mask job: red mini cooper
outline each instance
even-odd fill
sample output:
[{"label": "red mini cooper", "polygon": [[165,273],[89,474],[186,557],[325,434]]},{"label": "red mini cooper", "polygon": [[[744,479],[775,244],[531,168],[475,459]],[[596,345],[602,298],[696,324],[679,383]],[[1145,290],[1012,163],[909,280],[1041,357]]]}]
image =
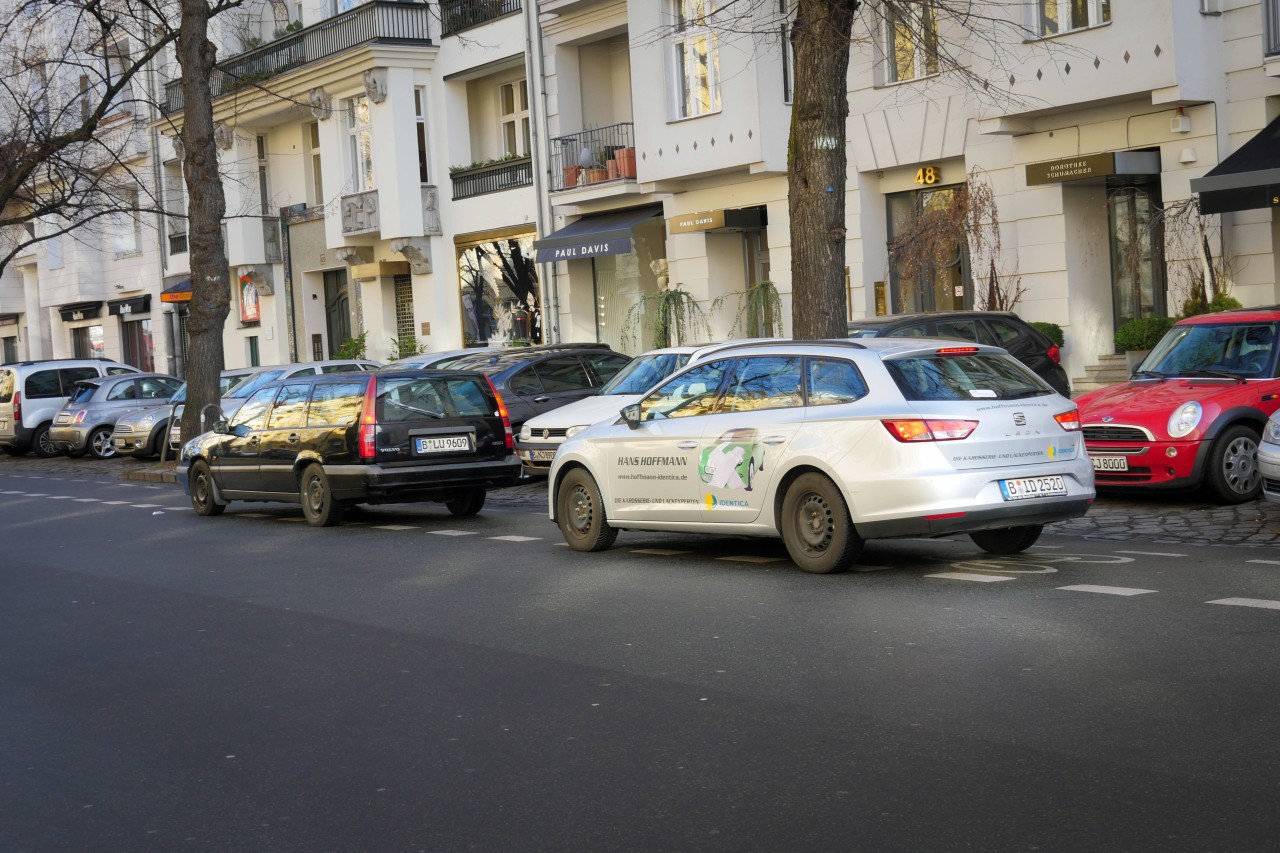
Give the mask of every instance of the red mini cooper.
[{"label": "red mini cooper", "polygon": [[1277,377],[1277,336],[1280,331],[1280,306],[1227,311],[1187,318],[1172,326],[1127,382],[1078,396],[1085,441],[1098,487],[1187,490],[1203,486],[1221,502],[1235,504],[1258,498],[1262,484],[1256,461],[1259,436],[1269,416],[1280,408],[1280,381]]}]

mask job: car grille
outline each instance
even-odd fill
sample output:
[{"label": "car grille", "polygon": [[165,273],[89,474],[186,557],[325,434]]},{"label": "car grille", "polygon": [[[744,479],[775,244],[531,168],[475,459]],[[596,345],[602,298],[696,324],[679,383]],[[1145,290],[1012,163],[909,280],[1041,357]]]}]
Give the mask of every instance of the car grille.
[{"label": "car grille", "polygon": [[117,424],[113,431],[113,436],[119,437],[131,434],[133,432],[131,425],[125,424]]},{"label": "car grille", "polygon": [[1135,484],[1149,482],[1152,478],[1152,470],[1148,467],[1131,466],[1128,470],[1123,472],[1111,471],[1095,471],[1095,483],[1110,485],[1118,485]]},{"label": "car grille", "polygon": [[567,432],[567,428],[536,428],[531,430],[531,436],[533,439],[554,438],[564,438]]},{"label": "car grille", "polygon": [[1151,441],[1152,437],[1143,429],[1137,427],[1127,426],[1097,425],[1085,425],[1082,431],[1086,441],[1129,442],[1144,442]]}]

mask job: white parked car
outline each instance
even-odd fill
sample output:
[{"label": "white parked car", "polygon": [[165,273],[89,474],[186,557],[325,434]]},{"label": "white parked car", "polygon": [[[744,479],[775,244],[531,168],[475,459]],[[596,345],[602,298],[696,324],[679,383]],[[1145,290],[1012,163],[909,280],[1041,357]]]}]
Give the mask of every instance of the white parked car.
[{"label": "white parked car", "polygon": [[1268,501],[1280,503],[1280,415],[1272,415],[1264,427],[1257,452],[1257,462],[1262,481],[1262,495]]},{"label": "white parked car", "polygon": [[659,382],[687,365],[705,359],[708,355],[726,347],[741,345],[743,341],[707,344],[679,345],[647,351],[633,359],[593,396],[560,407],[530,419],[523,424],[515,444],[526,474],[544,474],[549,471],[557,450],[564,440],[591,425],[604,420],[616,420],[620,409],[637,401]]},{"label": "white parked car", "polygon": [[937,340],[880,338],[860,341],[750,343],[727,348],[677,374],[622,411],[622,421],[597,423],[564,441],[550,471],[549,510],[569,545],[580,552],[608,549],[621,529],[781,537],[793,561],[804,570],[823,574],[848,568],[867,539],[968,534],[980,548],[996,554],[1018,553],[1034,544],[1046,523],[1084,515],[1095,496],[1093,468],[1084,450],[1076,406],[999,348]]}]

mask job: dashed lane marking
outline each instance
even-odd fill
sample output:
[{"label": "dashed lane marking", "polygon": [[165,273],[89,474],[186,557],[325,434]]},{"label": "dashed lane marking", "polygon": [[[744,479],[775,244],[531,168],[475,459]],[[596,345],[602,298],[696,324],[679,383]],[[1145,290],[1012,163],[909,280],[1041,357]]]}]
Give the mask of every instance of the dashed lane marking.
[{"label": "dashed lane marking", "polygon": [[758,564],[763,564],[779,562],[784,562],[786,558],[778,557],[772,557],[760,555],[736,555],[734,556],[726,556],[716,557],[715,560],[740,562]]},{"label": "dashed lane marking", "polygon": [[164,507],[163,509],[166,511],[172,511],[176,512],[185,511],[193,511],[191,506],[183,506],[181,507]]},{"label": "dashed lane marking", "polygon": [[1132,596],[1153,593],[1157,590],[1118,587],[1099,585],[1080,584],[1056,588],[1060,590],[1085,592],[1123,596]]},{"label": "dashed lane marking", "polygon": [[438,530],[430,531],[433,535],[452,536],[463,536],[476,535],[475,531],[468,531],[447,529],[445,530]]},{"label": "dashed lane marking", "polygon": [[101,499],[93,498],[76,498],[74,502],[86,502],[84,503],[93,502],[99,502]]},{"label": "dashed lane marking", "polygon": [[946,572],[926,575],[925,577],[978,582],[985,583],[990,582],[1015,580],[1015,577],[959,572]]},{"label": "dashed lane marking", "polygon": [[1227,599],[1213,600],[1205,603],[1212,604],[1247,607],[1265,609],[1271,609],[1280,610],[1280,601],[1243,598],[1225,598]]},{"label": "dashed lane marking", "polygon": [[542,537],[537,537],[517,535],[502,535],[498,536],[488,537],[489,539],[502,541],[515,542],[541,541]]},{"label": "dashed lane marking", "polygon": [[71,499],[71,496],[67,495],[46,495],[46,497],[51,500],[64,500]]},{"label": "dashed lane marking", "polygon": [[1280,560],[1253,559],[1251,560],[1247,560],[1246,562],[1254,564],[1280,565]]},{"label": "dashed lane marking", "polygon": [[143,509],[152,508],[157,508],[161,506],[157,504],[131,504],[135,508],[145,508]]},{"label": "dashed lane marking", "polygon": [[1118,550],[1113,553],[1143,556],[1166,557],[1175,557],[1179,558],[1187,556],[1186,554],[1163,552],[1155,552],[1131,550]]},{"label": "dashed lane marking", "polygon": [[117,500],[112,501],[103,501],[102,503],[105,505],[110,505],[115,506],[122,505],[126,505],[130,503],[129,501]]}]

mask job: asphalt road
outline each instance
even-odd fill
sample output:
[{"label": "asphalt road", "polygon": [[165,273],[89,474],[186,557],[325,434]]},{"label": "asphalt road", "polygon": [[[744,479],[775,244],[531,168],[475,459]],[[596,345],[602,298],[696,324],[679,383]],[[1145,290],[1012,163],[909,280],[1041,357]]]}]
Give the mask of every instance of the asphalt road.
[{"label": "asphalt road", "polygon": [[472,520],[427,507],[371,510],[335,530],[310,529],[292,506],[236,504],[220,519],[196,518],[177,488],[90,477],[53,477],[5,468],[0,482],[0,850],[206,851],[595,850],[1273,850],[1280,825],[1273,803],[1280,777],[1280,724],[1274,711],[1280,643],[1280,554],[1266,548],[1094,540],[1056,534],[1019,558],[989,558],[965,539],[871,543],[860,572],[821,578],[797,572],[776,542],[624,533],[609,553],[573,554],[535,506],[494,505]]}]

